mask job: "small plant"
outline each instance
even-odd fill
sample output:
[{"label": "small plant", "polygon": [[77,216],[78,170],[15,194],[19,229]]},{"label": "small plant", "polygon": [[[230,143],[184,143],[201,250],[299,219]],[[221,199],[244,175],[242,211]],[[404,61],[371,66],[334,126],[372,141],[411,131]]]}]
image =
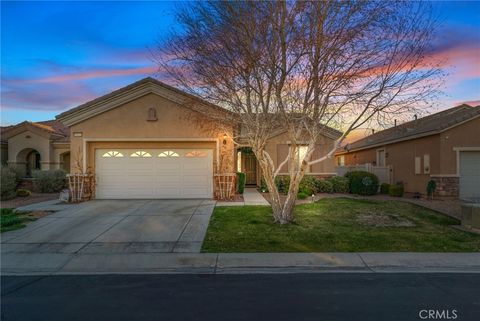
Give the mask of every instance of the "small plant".
[{"label": "small plant", "polygon": [[427,184],[427,194],[430,199],[433,199],[434,194],[436,190],[436,181],[433,180],[429,180]]},{"label": "small plant", "polygon": [[297,198],[301,200],[302,200],[306,199],[309,195],[303,192],[299,192],[297,195]]},{"label": "small plant", "polygon": [[377,176],[369,172],[363,171],[354,171],[344,174],[349,180],[349,187],[350,193],[354,194],[365,195],[375,195],[378,191],[379,186],[379,182]]},{"label": "small plant", "polygon": [[404,193],[404,189],[403,185],[402,185],[396,184],[398,185],[390,185],[388,193],[391,196],[398,197],[402,197]]},{"label": "small plant", "polygon": [[386,183],[382,183],[380,187],[380,194],[389,194],[389,192],[390,184]]},{"label": "small plant", "polygon": [[333,185],[333,192],[338,193],[348,193],[349,191],[349,182],[348,178],[339,176],[336,176],[329,178],[327,181],[331,182]]},{"label": "small plant", "polygon": [[239,194],[243,194],[244,192],[246,180],[246,174],[242,172],[237,172],[237,189],[239,193]]},{"label": "small plant", "polygon": [[7,200],[15,197],[16,193],[17,179],[17,173],[15,169],[9,166],[2,166],[1,171],[1,179],[0,177],[1,185],[1,199],[3,200]]},{"label": "small plant", "polygon": [[316,182],[317,192],[322,193],[333,193],[334,191],[334,185],[331,181],[318,179]]},{"label": "small plant", "polygon": [[66,182],[66,173],[62,170],[44,170],[46,171],[39,170],[35,170],[32,175],[35,181],[35,187],[39,192],[44,193],[51,193],[58,192],[65,188]]},{"label": "small plant", "polygon": [[16,196],[21,197],[27,197],[31,195],[31,191],[27,189],[18,189],[16,192]]}]

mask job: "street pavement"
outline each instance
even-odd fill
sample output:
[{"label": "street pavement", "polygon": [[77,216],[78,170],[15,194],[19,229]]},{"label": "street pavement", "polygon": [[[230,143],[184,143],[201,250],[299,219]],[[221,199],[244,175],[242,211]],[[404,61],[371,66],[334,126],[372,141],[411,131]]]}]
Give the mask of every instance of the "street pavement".
[{"label": "street pavement", "polygon": [[93,320],[97,321],[152,320],[184,321],[189,320],[268,320],[283,321],[304,320],[387,321],[434,320],[427,315],[437,316],[436,320],[448,320],[477,321],[480,315],[480,274],[424,273],[330,273],[316,274],[307,273],[303,274],[246,274],[224,275],[203,274],[111,275],[28,276],[2,276],[1,319],[5,321],[57,321]]}]

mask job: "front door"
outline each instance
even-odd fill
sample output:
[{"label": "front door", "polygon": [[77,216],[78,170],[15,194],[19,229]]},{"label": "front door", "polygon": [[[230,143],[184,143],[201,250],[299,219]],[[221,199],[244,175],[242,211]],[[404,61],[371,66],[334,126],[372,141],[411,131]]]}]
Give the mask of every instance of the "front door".
[{"label": "front door", "polygon": [[254,155],[255,154],[246,154],[242,155],[244,158],[244,171],[246,175],[246,185],[256,185],[256,159]]}]

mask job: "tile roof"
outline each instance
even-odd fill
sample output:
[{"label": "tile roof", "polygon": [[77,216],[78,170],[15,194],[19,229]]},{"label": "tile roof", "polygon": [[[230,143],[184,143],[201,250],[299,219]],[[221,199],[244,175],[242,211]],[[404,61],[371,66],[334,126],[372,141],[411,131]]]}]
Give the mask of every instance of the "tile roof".
[{"label": "tile roof", "polygon": [[46,120],[48,121],[34,122],[25,121],[15,125],[2,127],[1,128],[2,141],[4,141],[3,136],[6,132],[24,125],[29,125],[40,129],[48,132],[52,135],[52,141],[63,141],[68,142],[70,137],[70,131],[68,127],[64,126],[61,122],[54,120]]},{"label": "tile roof", "polygon": [[438,133],[446,129],[461,123],[472,118],[480,116],[480,105],[474,107],[464,104],[421,118],[401,124],[397,126],[386,129],[346,145],[344,149],[349,151],[367,148],[375,145],[392,143],[398,140],[405,140],[412,139],[418,136],[426,136]]}]

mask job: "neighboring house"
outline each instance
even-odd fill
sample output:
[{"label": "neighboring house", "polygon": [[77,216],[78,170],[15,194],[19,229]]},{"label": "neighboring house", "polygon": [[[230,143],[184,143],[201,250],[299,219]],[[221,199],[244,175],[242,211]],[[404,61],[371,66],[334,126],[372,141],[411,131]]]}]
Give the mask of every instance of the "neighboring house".
[{"label": "neighboring house", "polygon": [[[7,131],[8,139],[9,163],[19,165],[30,160],[29,152],[34,150],[40,154],[39,168],[44,169],[61,167],[66,161],[61,156],[68,152],[71,172],[92,171],[96,178],[96,198],[114,199],[131,198],[212,198],[214,190],[214,173],[233,173],[238,170],[247,172],[247,184],[259,185],[261,175],[257,160],[247,149],[237,149],[231,138],[238,127],[221,120],[226,110],[151,78],[146,78],[58,115],[57,120],[49,122],[51,130],[47,130],[45,123],[22,123]],[[267,149],[275,163],[279,164],[287,154],[288,144],[282,131],[271,137]],[[338,131],[328,128],[318,142],[319,153],[333,147],[334,140],[341,135]],[[334,175],[335,165],[333,159],[310,167],[310,175],[325,176]],[[62,137],[58,136],[53,124],[67,129]],[[219,115],[213,118],[205,116],[205,113]],[[62,142],[62,153],[55,147]]]},{"label": "neighboring house", "polygon": [[437,191],[439,195],[466,198],[480,198],[480,106],[472,107],[468,105],[462,105],[399,125],[376,133],[347,145],[343,150],[339,150],[336,154],[337,165],[342,166],[365,164],[369,163],[378,166],[392,166],[392,183],[403,182],[406,192],[425,194],[428,180],[435,180],[437,184]]},{"label": "neighboring house", "polygon": [[12,166],[16,167],[21,175],[29,177],[33,170],[40,169],[44,170],[53,169],[63,169],[68,172],[70,168],[69,129],[56,120],[40,122],[30,122],[26,121],[16,125],[2,128],[1,136],[2,144],[2,164],[7,163]]}]

